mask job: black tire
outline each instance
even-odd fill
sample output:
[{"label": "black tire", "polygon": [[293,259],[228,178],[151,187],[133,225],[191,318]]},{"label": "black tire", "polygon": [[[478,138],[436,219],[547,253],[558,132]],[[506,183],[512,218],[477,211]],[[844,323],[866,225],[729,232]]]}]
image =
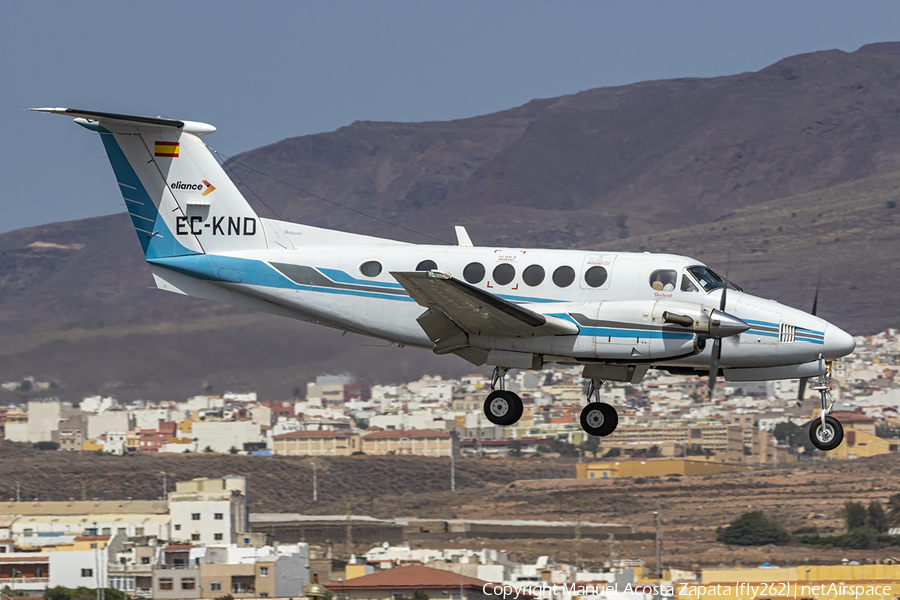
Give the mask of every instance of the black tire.
[{"label": "black tire", "polygon": [[523,411],[523,404],[519,396],[512,392],[504,390],[495,390],[488,395],[484,404],[484,413],[487,419],[493,424],[501,426],[507,426],[515,423],[521,418]]},{"label": "black tire", "polygon": [[809,432],[809,437],[812,444],[820,450],[827,451],[833,450],[841,444],[844,434],[842,425],[837,419],[829,415],[826,415],[824,429],[821,422],[821,418],[816,418],[810,423]]},{"label": "black tire", "polygon": [[608,436],[616,429],[618,422],[618,416],[615,408],[608,404],[597,402],[588,403],[583,409],[580,418],[581,425],[584,431],[591,435],[602,437]]}]

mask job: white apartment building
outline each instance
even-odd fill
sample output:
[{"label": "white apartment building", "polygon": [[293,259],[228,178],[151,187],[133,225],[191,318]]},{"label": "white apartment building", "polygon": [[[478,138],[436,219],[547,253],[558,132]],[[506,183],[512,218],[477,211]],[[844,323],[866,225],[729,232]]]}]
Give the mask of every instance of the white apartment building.
[{"label": "white apartment building", "polygon": [[208,546],[222,546],[235,543],[238,539],[238,534],[249,532],[249,517],[247,499],[247,485],[245,477],[227,476],[220,479],[201,478],[176,484],[176,492],[169,494],[169,512],[172,524],[170,540],[194,544],[204,544]]}]

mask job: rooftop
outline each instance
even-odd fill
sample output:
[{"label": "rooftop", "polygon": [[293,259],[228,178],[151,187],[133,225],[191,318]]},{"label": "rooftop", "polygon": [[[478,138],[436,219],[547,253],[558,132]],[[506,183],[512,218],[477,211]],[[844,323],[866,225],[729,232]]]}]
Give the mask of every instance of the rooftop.
[{"label": "rooftop", "polygon": [[74,515],[97,514],[168,514],[168,504],[164,501],[57,501],[39,502],[14,502],[0,503],[0,515]]},{"label": "rooftop", "polygon": [[467,588],[481,591],[488,582],[475,578],[464,576],[453,572],[416,565],[410,565],[386,570],[340,582],[331,582],[324,586],[331,591],[374,590],[417,589],[458,589],[462,585]]}]

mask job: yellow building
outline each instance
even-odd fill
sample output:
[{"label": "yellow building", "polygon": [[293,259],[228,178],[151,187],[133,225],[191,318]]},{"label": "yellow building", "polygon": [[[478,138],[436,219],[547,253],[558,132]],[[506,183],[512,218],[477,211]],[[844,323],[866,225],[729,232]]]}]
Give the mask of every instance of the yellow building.
[{"label": "yellow building", "polygon": [[754,470],[754,467],[743,465],[733,465],[700,459],[696,460],[674,459],[657,459],[610,461],[577,463],[576,468],[576,478],[600,478],[663,476],[672,475],[691,476],[706,475],[729,472]]},{"label": "yellow building", "polygon": [[900,565],[867,565],[847,566],[843,565],[805,566],[784,568],[734,569],[702,570],[701,583],[674,583],[675,597],[679,599],[704,600],[743,600],[761,598],[775,600],[783,598],[802,598],[818,600],[893,600],[900,595]]},{"label": "yellow building", "polygon": [[81,450],[87,452],[103,451],[105,447],[103,444],[97,442],[95,439],[91,438],[83,442],[81,446]]},{"label": "yellow building", "polygon": [[178,437],[185,438],[192,438],[192,429],[193,421],[190,419],[185,419],[177,424],[177,431]]},{"label": "yellow building", "polygon": [[425,456],[459,456],[458,437],[442,432],[431,430],[381,430],[369,432],[360,437],[360,450],[366,454],[375,455],[395,454]]},{"label": "yellow building", "polygon": [[231,595],[235,598],[275,598],[275,558],[271,561],[261,561],[253,563],[237,564],[203,564],[199,565],[202,598],[214,598],[226,595]]},{"label": "yellow building", "polygon": [[900,451],[896,440],[888,440],[862,430],[849,427],[844,429],[844,442],[835,449],[824,454],[828,460],[842,460],[860,458]]},{"label": "yellow building", "polygon": [[57,544],[46,546],[41,546],[40,552],[69,551],[86,551],[106,548],[111,538],[109,535],[103,535],[99,536],[78,536],[71,542]]},{"label": "yellow building", "polygon": [[335,456],[347,456],[358,449],[358,438],[341,432],[316,430],[317,431],[297,431],[278,435],[273,438],[273,453],[277,455],[310,456],[320,455]]},{"label": "yellow building", "polygon": [[133,453],[138,452],[140,443],[140,437],[138,433],[134,432],[129,432],[126,437],[125,442],[125,451],[128,453]]}]

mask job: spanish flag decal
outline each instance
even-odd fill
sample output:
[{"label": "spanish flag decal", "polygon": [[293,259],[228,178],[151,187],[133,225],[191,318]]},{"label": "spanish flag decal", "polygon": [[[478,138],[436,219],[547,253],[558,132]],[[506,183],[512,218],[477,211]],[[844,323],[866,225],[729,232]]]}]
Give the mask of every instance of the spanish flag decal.
[{"label": "spanish flag decal", "polygon": [[174,158],[179,156],[180,142],[169,142],[161,141],[155,143],[154,155],[157,157],[170,157]]}]

